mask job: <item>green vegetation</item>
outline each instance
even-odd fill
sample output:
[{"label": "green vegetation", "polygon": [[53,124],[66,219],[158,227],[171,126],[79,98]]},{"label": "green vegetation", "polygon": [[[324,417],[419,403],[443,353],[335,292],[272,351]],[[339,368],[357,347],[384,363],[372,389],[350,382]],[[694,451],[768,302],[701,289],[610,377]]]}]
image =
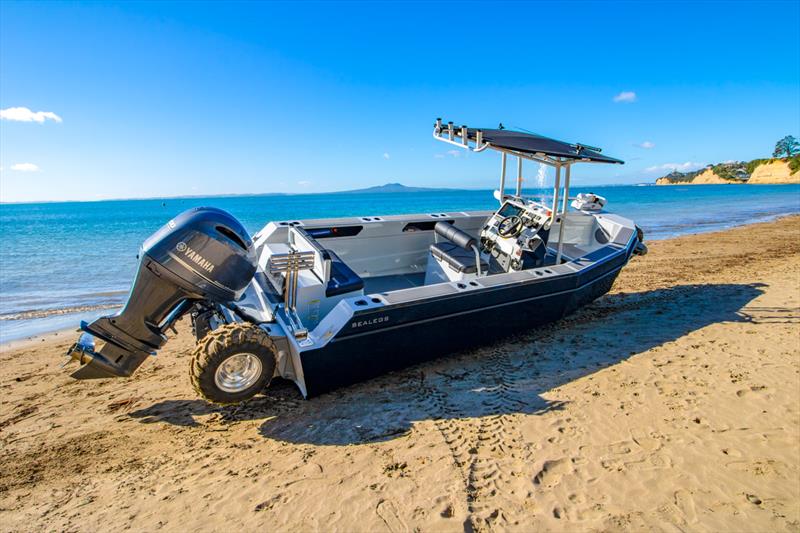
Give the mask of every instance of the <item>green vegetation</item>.
[{"label": "green vegetation", "polygon": [[777,142],[773,153],[773,157],[778,158],[785,157],[792,158],[800,153],[800,144],[792,135],[788,135]]},{"label": "green vegetation", "polygon": [[703,171],[696,171],[683,173],[676,170],[661,178],[667,180],[672,183],[682,183],[691,182],[696,176]]},{"label": "green vegetation", "polygon": [[756,159],[751,161],[746,164],[746,168],[748,175],[752,175],[752,174],[759,165],[772,162],[775,160],[771,158],[765,159]]},{"label": "green vegetation", "polygon": [[792,172],[793,173],[798,172],[799,169],[800,171],[800,155],[795,155],[789,159],[788,162],[789,167]]},{"label": "green vegetation", "polygon": [[747,180],[751,173],[747,168],[747,164],[743,162],[733,162],[731,163],[721,163],[713,166],[712,169],[716,175],[725,180],[737,182],[743,182]]}]

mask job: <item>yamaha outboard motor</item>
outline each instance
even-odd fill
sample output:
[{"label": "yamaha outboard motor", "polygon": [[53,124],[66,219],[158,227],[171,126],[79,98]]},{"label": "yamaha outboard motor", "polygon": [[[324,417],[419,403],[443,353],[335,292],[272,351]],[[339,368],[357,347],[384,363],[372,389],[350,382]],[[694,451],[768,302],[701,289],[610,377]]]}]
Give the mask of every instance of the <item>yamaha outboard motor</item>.
[{"label": "yamaha outboard motor", "polygon": [[[102,317],[89,324],[82,322],[81,329],[86,332],[67,354],[82,364],[72,375],[75,379],[85,379],[130,376],[148,356],[153,355],[167,340],[165,330],[196,304],[201,302],[224,305],[237,301],[255,274],[257,262],[252,240],[245,228],[231,214],[219,209],[202,207],[186,211],[169,222],[145,241],[140,252],[138,270],[126,304],[122,310],[114,315]],[[106,342],[97,353],[94,349],[94,336]]]}]

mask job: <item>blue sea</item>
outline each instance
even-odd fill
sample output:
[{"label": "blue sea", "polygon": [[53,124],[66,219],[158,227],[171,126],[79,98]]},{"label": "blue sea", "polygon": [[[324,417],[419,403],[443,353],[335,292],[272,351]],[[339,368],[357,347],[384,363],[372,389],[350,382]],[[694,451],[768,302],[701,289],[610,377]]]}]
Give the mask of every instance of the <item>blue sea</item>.
[{"label": "blue sea", "polygon": [[[94,202],[0,204],[0,343],[59,329],[77,327],[81,319],[90,319],[122,305],[137,267],[137,250],[144,239],[177,214],[191,207],[212,205],[230,211],[254,234],[270,220],[365,215],[380,215],[487,209],[497,206],[490,190],[455,190],[395,193],[351,193],[100,201]],[[644,230],[648,240],[667,238],[684,234],[717,230],[800,212],[800,185],[694,185],[690,186],[615,186],[572,189],[571,194],[590,191],[607,197],[608,210],[634,219]],[[547,194],[542,191],[526,191],[530,194]]]}]

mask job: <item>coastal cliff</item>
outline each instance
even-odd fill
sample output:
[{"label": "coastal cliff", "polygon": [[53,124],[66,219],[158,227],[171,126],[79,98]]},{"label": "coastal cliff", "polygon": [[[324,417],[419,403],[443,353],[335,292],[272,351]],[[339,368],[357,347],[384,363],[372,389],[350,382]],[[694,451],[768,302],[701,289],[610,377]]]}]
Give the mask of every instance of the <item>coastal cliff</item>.
[{"label": "coastal cliff", "polygon": [[673,171],[673,172],[663,177],[656,179],[655,184],[658,185],[678,185],[685,184],[691,181],[696,173],[682,173],[677,171]]},{"label": "coastal cliff", "polygon": [[655,185],[685,185],[708,184],[781,184],[800,183],[800,157],[796,156],[791,158],[773,159],[760,159],[747,162],[733,162],[710,165],[701,170],[690,172],[682,172],[674,171],[667,175],[656,179]]},{"label": "coastal cliff", "polygon": [[725,179],[720,176],[711,168],[708,168],[694,178],[690,183],[697,184],[725,184],[734,183],[734,181]]},{"label": "coastal cliff", "polygon": [[766,163],[762,163],[755,168],[748,181],[751,184],[773,184],[796,183],[800,183],[800,170],[792,171],[788,162],[777,160]]},{"label": "coastal cliff", "polygon": [[740,181],[727,180],[716,174],[712,168],[708,168],[698,173],[693,173],[694,175],[687,179],[678,180],[673,176],[669,175],[656,180],[656,185],[685,185],[689,184],[693,185],[700,184],[720,184],[743,183]]},{"label": "coastal cliff", "polygon": [[667,175],[656,180],[656,185],[675,185],[698,184],[719,184],[742,183],[750,176],[746,169],[746,164],[742,162],[731,162],[714,165],[709,165],[702,169],[690,172],[684,172],[674,171]]}]

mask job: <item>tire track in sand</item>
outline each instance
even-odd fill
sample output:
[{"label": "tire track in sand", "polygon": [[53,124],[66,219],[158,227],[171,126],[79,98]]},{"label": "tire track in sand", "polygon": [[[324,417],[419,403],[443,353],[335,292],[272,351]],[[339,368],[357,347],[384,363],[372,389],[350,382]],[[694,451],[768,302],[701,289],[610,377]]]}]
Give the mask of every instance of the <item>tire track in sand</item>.
[{"label": "tire track in sand", "polygon": [[485,356],[472,358],[466,373],[458,377],[438,373],[441,379],[423,371],[417,393],[422,407],[429,413],[450,451],[454,465],[459,471],[464,484],[464,493],[467,518],[464,525],[466,530],[479,531],[526,529],[525,519],[530,520],[532,502],[529,498],[532,488],[531,478],[526,471],[533,461],[527,461],[522,438],[516,427],[517,413],[525,412],[526,403],[519,398],[515,384],[522,377],[520,369],[513,366],[503,348],[491,347]]}]

